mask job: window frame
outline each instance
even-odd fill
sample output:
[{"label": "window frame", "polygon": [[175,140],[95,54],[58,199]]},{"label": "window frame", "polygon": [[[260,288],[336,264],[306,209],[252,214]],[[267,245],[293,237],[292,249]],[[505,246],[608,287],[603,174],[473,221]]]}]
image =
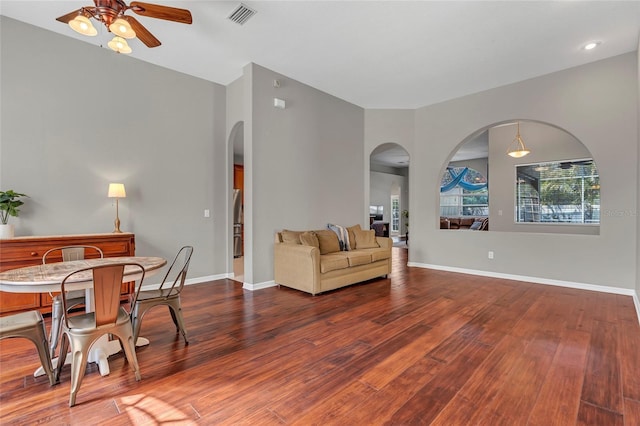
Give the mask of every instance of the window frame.
[{"label": "window frame", "polygon": [[[590,157],[588,158],[583,158],[560,160],[542,161],[518,164],[514,165],[514,180],[515,184],[514,191],[514,225],[556,226],[599,227],[601,223],[601,213],[602,211],[600,185],[600,175],[594,159]],[[520,167],[527,167],[536,166],[543,167],[554,164],[583,162],[584,161],[591,161],[598,175],[589,175],[590,178],[596,177],[598,188],[598,199],[600,202],[597,209],[597,222],[584,222],[584,214],[585,198],[584,194],[585,190],[584,184],[584,180],[587,176],[582,177],[583,182],[581,192],[581,214],[583,217],[582,222],[562,221],[543,221],[542,202],[538,202],[538,209],[537,213],[530,213],[539,215],[539,221],[520,221],[518,217],[522,214],[520,203],[520,187],[518,169]],[[538,199],[542,198],[540,191],[538,191]],[[568,179],[565,177],[555,179]],[[540,182],[544,181],[540,178]]]}]

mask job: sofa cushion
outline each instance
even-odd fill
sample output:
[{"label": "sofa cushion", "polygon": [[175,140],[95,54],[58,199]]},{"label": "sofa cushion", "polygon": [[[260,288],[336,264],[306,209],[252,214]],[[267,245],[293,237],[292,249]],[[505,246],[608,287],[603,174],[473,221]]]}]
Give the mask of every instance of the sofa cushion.
[{"label": "sofa cushion", "polygon": [[319,243],[320,254],[322,255],[341,251],[340,244],[336,233],[328,229],[324,230],[320,230],[314,231]]},{"label": "sofa cushion", "polygon": [[321,273],[329,272],[334,270],[345,269],[349,267],[349,261],[347,257],[342,253],[333,253],[329,254],[323,255],[320,258],[320,267]]},{"label": "sofa cushion", "polygon": [[286,229],[281,231],[281,238],[283,243],[294,244],[301,244],[300,237],[300,235],[304,232],[302,231],[296,231],[286,230]]},{"label": "sofa cushion", "polygon": [[354,266],[363,265],[367,264],[372,263],[372,258],[371,253],[364,250],[353,250],[345,253],[348,260],[349,266],[354,267]]},{"label": "sofa cushion", "polygon": [[373,230],[354,230],[355,240],[355,249],[371,248],[375,248],[379,247],[379,246],[376,240],[375,231]]},{"label": "sofa cushion", "polygon": [[460,218],[460,228],[470,228],[476,219],[475,218],[471,218],[463,217],[464,218]]},{"label": "sofa cushion", "polygon": [[382,248],[380,247],[378,248],[361,249],[362,252],[366,252],[370,254],[371,258],[371,261],[374,262],[381,260],[389,259],[391,257],[391,253],[389,249],[387,248]]},{"label": "sofa cushion", "polygon": [[300,234],[300,240],[301,244],[309,246],[311,246],[319,248],[319,241],[316,235],[313,231],[307,231]]}]

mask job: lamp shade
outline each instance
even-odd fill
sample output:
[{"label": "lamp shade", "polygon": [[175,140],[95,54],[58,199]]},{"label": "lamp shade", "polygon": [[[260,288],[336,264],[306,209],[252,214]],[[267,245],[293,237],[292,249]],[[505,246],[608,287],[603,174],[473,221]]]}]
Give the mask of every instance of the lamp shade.
[{"label": "lamp shade", "polygon": [[129,39],[136,37],[136,33],[131,27],[128,21],[122,18],[119,18],[109,25],[109,30],[116,35],[124,38]]},{"label": "lamp shade", "polygon": [[120,183],[110,183],[109,186],[108,193],[108,197],[111,198],[125,198],[126,194],[124,184]]},{"label": "lamp shade", "polygon": [[108,46],[113,50],[119,53],[127,54],[132,52],[132,50],[124,38],[117,36],[116,35],[109,43],[108,41]]},{"label": "lamp shade", "polygon": [[69,26],[75,31],[81,34],[89,36],[93,36],[97,35],[97,30],[92,24],[90,20],[85,16],[81,14],[77,16],[69,22]]}]

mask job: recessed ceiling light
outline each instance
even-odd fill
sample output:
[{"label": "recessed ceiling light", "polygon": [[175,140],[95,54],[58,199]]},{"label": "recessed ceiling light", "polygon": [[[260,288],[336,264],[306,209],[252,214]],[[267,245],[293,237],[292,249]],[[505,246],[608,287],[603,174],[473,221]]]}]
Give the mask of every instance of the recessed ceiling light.
[{"label": "recessed ceiling light", "polygon": [[602,43],[599,41],[591,41],[584,45],[583,49],[586,50],[591,50],[595,48]]}]

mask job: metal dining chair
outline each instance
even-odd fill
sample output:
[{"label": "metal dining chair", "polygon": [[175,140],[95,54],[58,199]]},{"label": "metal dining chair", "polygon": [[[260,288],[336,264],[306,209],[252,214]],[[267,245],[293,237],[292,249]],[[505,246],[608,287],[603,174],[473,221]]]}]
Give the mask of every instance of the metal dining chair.
[{"label": "metal dining chair", "polygon": [[137,381],[141,379],[129,313],[120,304],[120,292],[125,267],[139,269],[140,284],[144,281],[145,270],[139,263],[114,263],[81,269],[73,272],[66,276],[61,284],[61,294],[64,311],[68,309],[65,289],[77,279],[84,281],[92,279],[92,290],[91,295],[95,311],[73,316],[64,315],[63,319],[61,345],[58,363],[55,373],[55,379],[58,380],[66,359],[69,343],[71,347],[71,388],[69,406],[74,406],[79,389],[86,370],[86,365],[89,351],[93,343],[105,334],[110,334],[117,337],[128,361],[134,373]]},{"label": "metal dining chair", "polygon": [[[43,264],[52,263],[52,261],[66,261],[83,260],[88,253],[86,251],[93,252],[100,258],[104,257],[102,250],[96,246],[84,245],[75,245],[71,246],[65,246],[53,248],[45,252],[42,258]],[[52,319],[49,338],[50,357],[55,357],[55,351],[58,344],[62,325],[61,321],[63,316],[62,299],[57,295],[55,296],[51,295],[52,299],[52,312],[51,317]],[[77,290],[70,293],[67,297],[68,309],[72,309],[77,306],[85,304],[85,290]]]},{"label": "metal dining chair", "polygon": [[193,246],[184,246],[179,250],[160,285],[157,289],[141,291],[141,284],[136,291],[134,297],[131,301],[131,315],[134,337],[134,341],[137,341],[142,323],[142,318],[148,310],[156,306],[163,305],[168,306],[173,322],[176,327],[176,332],[181,332],[185,341],[185,345],[189,343],[182,313],[181,302],[181,293],[183,289],[190,261],[193,251]]},{"label": "metal dining chair", "polygon": [[55,375],[53,369],[46,336],[46,331],[43,318],[39,311],[29,311],[21,313],[0,317],[0,339],[20,337],[29,339],[34,343],[37,349],[42,366],[49,379],[50,385],[53,386],[56,382]]}]

